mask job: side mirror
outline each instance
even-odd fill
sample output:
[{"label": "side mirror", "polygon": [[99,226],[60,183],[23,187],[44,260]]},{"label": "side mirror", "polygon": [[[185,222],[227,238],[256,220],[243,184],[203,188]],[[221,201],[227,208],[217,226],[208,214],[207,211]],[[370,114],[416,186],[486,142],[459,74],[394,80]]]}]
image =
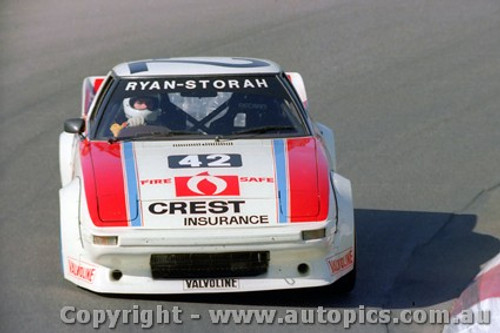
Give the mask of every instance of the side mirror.
[{"label": "side mirror", "polygon": [[85,125],[85,123],[84,119],[80,118],[70,118],[72,119],[67,119],[64,123],[64,131],[68,133],[75,134],[79,134],[83,133]]}]

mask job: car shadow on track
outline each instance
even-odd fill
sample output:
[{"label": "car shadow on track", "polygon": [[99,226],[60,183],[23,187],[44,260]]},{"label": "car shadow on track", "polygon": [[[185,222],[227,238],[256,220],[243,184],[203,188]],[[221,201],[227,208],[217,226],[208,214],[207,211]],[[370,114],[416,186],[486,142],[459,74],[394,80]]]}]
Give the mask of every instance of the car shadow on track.
[{"label": "car shadow on track", "polygon": [[480,265],[496,255],[500,250],[500,241],[492,236],[475,233],[473,229],[477,222],[476,215],[424,212],[356,209],[355,214],[357,234],[358,270],[356,288],[349,294],[337,294],[326,288],[244,293],[181,295],[171,295],[111,296],[121,298],[176,302],[271,306],[304,307],[353,307],[361,305],[388,308],[405,308],[429,306],[448,301],[459,296],[461,292],[480,270]]}]

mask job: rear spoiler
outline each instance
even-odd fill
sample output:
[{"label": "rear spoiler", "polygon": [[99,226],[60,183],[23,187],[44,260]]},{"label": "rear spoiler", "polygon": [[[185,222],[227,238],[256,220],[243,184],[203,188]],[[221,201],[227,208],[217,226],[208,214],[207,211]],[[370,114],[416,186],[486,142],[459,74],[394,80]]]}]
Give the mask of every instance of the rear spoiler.
[{"label": "rear spoiler", "polygon": [[287,72],[285,73],[290,82],[291,82],[303,104],[304,107],[307,111],[308,107],[308,104],[306,91],[304,82],[302,77],[299,73],[295,72]]},{"label": "rear spoiler", "polygon": [[83,80],[82,89],[82,115],[81,113],[82,118],[86,118],[91,106],[93,101],[99,90],[106,76],[91,76],[87,77]]}]

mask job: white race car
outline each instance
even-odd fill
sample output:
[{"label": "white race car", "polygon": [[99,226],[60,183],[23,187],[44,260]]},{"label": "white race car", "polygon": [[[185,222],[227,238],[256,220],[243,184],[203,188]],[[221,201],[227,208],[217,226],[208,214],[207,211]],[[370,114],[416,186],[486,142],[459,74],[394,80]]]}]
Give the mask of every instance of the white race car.
[{"label": "white race car", "polygon": [[305,87],[300,74],[285,72],[275,63],[262,59],[206,58],[177,58],[135,61],[117,65],[107,76],[86,78],[83,83],[83,100],[81,117],[66,120],[59,140],[61,181],[60,202],[61,252],[64,278],[84,288],[101,293],[189,293],[230,292],[301,288],[334,285],[346,291],[352,289],[355,279],[355,233],[350,181],[336,173],[333,132],[324,125],[314,122],[308,114]]}]

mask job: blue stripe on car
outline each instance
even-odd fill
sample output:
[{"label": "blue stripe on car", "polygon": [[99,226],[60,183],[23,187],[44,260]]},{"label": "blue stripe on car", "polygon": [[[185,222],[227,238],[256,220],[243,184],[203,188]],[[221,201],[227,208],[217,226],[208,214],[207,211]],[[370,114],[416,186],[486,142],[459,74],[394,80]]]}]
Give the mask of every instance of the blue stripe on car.
[{"label": "blue stripe on car", "polygon": [[126,183],[127,191],[126,196],[128,201],[128,205],[130,222],[131,226],[141,226],[142,224],[141,217],[138,211],[139,200],[138,195],[138,187],[136,167],[135,158],[133,150],[133,142],[124,142],[123,145],[123,150],[125,167],[126,177]]},{"label": "blue stripe on car", "polygon": [[278,199],[279,203],[278,222],[281,223],[287,223],[288,207],[287,178],[286,165],[286,158],[285,143],[283,139],[277,139],[273,141],[275,159],[276,171],[276,179],[278,190]]},{"label": "blue stripe on car", "polygon": [[129,67],[130,71],[131,74],[148,71],[148,67],[146,62],[137,62],[133,63],[129,63]]}]

